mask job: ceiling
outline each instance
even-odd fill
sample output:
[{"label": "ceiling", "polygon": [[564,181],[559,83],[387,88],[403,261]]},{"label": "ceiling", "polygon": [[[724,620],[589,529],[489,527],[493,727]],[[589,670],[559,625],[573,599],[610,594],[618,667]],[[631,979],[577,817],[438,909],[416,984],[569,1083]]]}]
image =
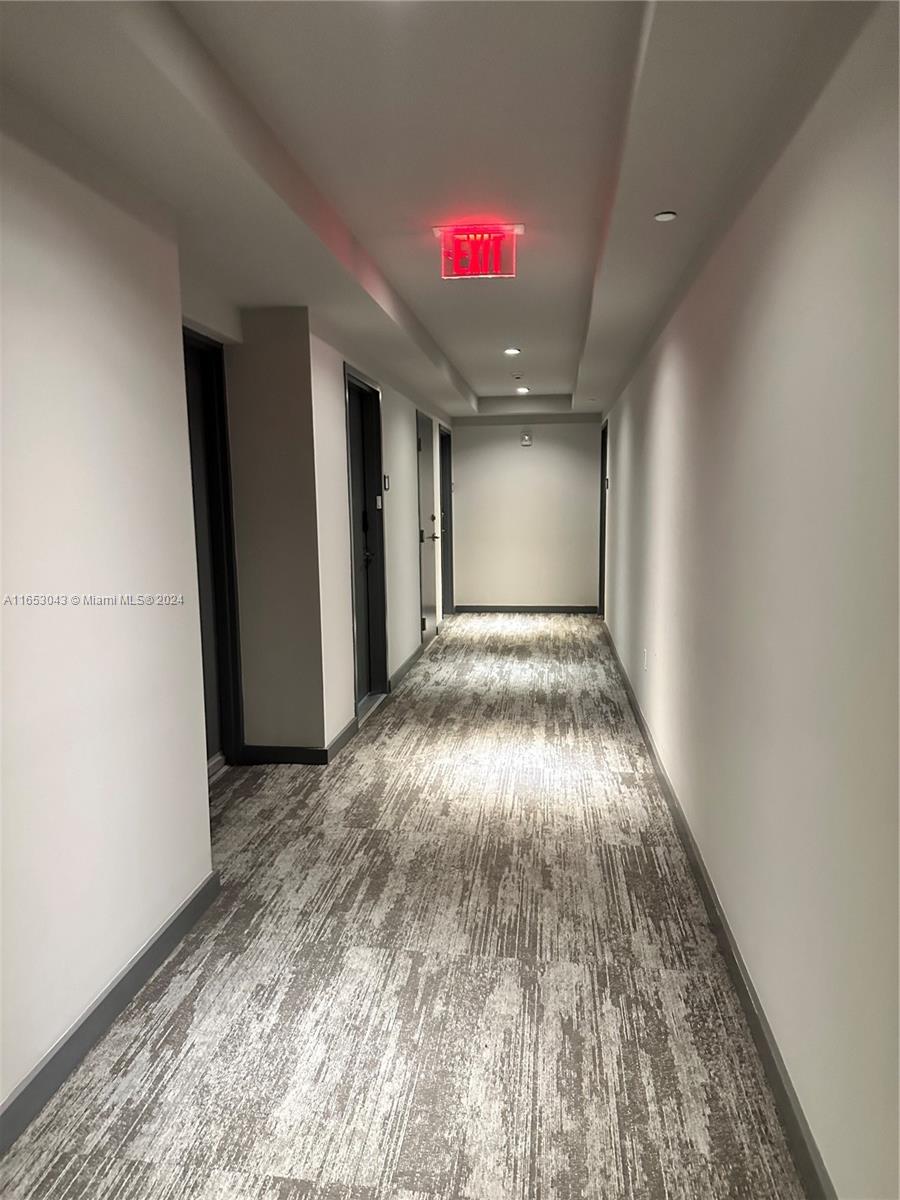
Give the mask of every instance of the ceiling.
[{"label": "ceiling", "polygon": [[[237,3],[196,4],[1,4],[3,81],[113,161],[174,213],[183,260],[235,305],[308,304],[314,329],[378,370],[382,380],[453,415],[608,410],[698,266],[811,103],[871,9],[866,3],[735,3],[531,2],[429,3]],[[516,279],[443,281],[433,226],[484,219],[524,224]],[[679,220],[663,226],[652,219],[658,209],[677,209]],[[523,352],[513,360],[502,353],[511,344]]]}]

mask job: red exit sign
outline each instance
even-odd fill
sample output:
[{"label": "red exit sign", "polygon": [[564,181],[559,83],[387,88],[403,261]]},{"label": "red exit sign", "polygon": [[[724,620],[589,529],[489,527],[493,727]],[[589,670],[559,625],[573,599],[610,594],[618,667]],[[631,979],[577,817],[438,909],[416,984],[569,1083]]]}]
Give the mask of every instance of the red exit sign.
[{"label": "red exit sign", "polygon": [[516,239],[524,230],[523,225],[489,224],[439,227],[433,229],[441,244],[441,274],[443,279],[470,278],[512,278],[516,276]]}]

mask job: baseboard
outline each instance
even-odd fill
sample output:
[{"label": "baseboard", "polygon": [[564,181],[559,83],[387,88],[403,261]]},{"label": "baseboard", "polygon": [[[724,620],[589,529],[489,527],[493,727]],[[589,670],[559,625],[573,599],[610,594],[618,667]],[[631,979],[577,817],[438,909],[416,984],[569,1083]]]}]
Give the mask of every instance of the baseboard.
[{"label": "baseboard", "polygon": [[395,690],[399,684],[414,665],[423,655],[425,648],[424,643],[419,645],[416,649],[394,673],[390,676],[389,686],[391,691]]},{"label": "baseboard", "polygon": [[236,757],[238,765],[264,765],[281,764],[326,765],[328,761],[328,747],[278,746],[250,745],[246,744],[240,748]]},{"label": "baseboard", "polygon": [[604,622],[604,633],[619,670],[633,714],[649,751],[659,783],[698,884],[710,921],[740,1000],[774,1097],[792,1155],[810,1200],[838,1200],[838,1195],[817,1146],[757,993],[681,804],[666,771],[632,685],[608,628]]},{"label": "baseboard", "polygon": [[458,613],[552,613],[589,614],[598,615],[598,606],[545,606],[523,605],[456,605],[454,611]]},{"label": "baseboard", "polygon": [[236,756],[236,765],[269,765],[286,764],[309,765],[327,765],[351,739],[357,732],[360,725],[355,716],[326,747],[242,745]]},{"label": "baseboard", "polygon": [[213,871],[99,997],[74,1028],[57,1043],[6,1101],[0,1114],[0,1154],[4,1153],[22,1133],[120,1014],[193,926],[220,892],[219,874]]},{"label": "baseboard", "polygon": [[331,741],[326,748],[327,762],[331,762],[340,751],[355,735],[358,731],[359,727],[359,722],[355,716]]}]

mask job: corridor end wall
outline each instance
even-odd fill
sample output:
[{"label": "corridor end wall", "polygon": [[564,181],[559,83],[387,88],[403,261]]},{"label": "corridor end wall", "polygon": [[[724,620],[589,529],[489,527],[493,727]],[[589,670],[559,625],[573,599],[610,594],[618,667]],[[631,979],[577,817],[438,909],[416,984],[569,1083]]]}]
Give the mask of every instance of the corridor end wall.
[{"label": "corridor end wall", "polygon": [[[599,580],[600,424],[597,418],[553,422],[531,417],[511,421],[505,418],[461,419],[453,424],[454,493],[453,498],[455,599],[456,606],[597,607]],[[532,445],[521,445],[523,430],[531,433]]]}]

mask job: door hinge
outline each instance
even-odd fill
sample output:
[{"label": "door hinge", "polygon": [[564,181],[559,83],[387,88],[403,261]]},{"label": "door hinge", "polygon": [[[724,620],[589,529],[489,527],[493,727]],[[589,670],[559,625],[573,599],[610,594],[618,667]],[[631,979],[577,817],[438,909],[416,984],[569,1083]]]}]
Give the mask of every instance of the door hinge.
[{"label": "door hinge", "polygon": [[417,437],[417,449],[420,453],[422,450],[422,439],[421,437]]},{"label": "door hinge", "polygon": [[423,544],[425,539],[424,530],[420,528],[420,544]]},{"label": "door hinge", "polygon": [[421,631],[425,633],[427,625],[425,617],[421,618]]}]

